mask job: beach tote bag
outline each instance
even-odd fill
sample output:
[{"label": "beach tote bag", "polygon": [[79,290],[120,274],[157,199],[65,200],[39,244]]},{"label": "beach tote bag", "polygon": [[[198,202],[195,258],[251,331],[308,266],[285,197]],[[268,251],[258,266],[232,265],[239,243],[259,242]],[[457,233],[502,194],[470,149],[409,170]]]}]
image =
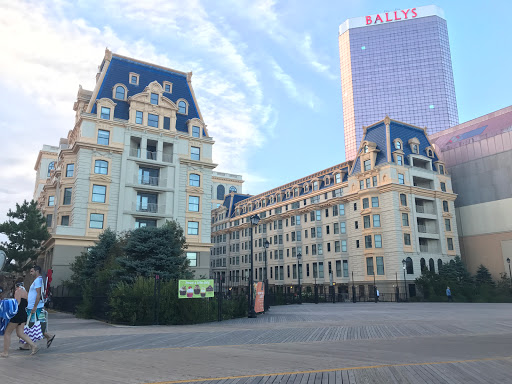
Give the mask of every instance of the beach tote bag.
[{"label": "beach tote bag", "polygon": [[[28,316],[26,325],[24,327],[24,333],[34,342],[41,340],[44,336],[41,328],[41,324],[35,313],[34,315],[36,319],[36,320],[31,328],[28,324],[29,324],[31,316],[30,315]],[[20,339],[20,344],[26,344],[24,340]]]}]

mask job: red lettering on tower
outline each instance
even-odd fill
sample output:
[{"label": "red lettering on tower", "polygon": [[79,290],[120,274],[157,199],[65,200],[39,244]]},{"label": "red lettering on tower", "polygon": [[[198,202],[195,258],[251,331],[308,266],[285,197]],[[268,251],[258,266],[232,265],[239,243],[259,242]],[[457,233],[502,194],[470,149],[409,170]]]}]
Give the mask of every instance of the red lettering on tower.
[{"label": "red lettering on tower", "polygon": [[403,18],[407,19],[407,14],[409,11],[409,9],[405,10],[407,11],[402,10],[402,14],[403,13],[405,17]]},{"label": "red lettering on tower", "polygon": [[392,19],[388,19],[388,14],[386,11],[386,22],[394,21]]},{"label": "red lettering on tower", "polygon": [[381,15],[377,15],[375,19],[375,22],[376,24],[379,19],[381,23],[383,22],[382,18],[379,16]]},{"label": "red lettering on tower", "polygon": [[401,18],[398,18],[397,15],[397,11],[394,11],[395,20],[401,20]]},{"label": "red lettering on tower", "polygon": [[368,25],[372,24],[372,20],[371,16],[366,16],[366,25]]},{"label": "red lettering on tower", "polygon": [[415,13],[416,8],[414,8],[411,10],[412,14],[412,18],[415,18],[417,15],[416,11]]}]

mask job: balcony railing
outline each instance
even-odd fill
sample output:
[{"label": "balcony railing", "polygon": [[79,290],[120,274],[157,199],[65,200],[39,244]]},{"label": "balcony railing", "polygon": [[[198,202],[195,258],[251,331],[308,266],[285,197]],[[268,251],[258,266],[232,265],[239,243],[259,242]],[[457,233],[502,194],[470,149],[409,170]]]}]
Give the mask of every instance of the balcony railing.
[{"label": "balcony railing", "polygon": [[138,175],[140,176],[135,176],[134,182],[139,185],[156,186],[163,185],[164,183],[162,179],[160,177],[156,176],[157,177],[144,176]]},{"label": "balcony railing", "polygon": [[135,211],[139,212],[154,213],[161,213],[165,208],[165,206],[157,204],[158,203],[147,203],[137,202],[136,204],[135,202],[133,207]]}]

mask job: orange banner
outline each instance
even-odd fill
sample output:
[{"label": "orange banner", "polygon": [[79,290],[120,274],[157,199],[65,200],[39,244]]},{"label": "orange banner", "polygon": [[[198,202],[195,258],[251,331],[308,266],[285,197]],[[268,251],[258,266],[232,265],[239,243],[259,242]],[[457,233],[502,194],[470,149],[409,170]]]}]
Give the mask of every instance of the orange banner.
[{"label": "orange banner", "polygon": [[256,313],[259,313],[264,312],[264,297],[265,293],[264,284],[263,282],[259,282],[254,284],[254,309]]}]

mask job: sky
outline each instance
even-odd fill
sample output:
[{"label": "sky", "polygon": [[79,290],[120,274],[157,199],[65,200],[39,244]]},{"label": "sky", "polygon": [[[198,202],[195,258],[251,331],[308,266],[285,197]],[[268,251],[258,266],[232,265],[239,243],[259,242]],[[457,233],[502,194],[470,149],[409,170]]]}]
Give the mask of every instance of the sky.
[{"label": "sky", "polygon": [[460,123],[511,105],[512,25],[505,16],[512,13],[512,2],[508,1],[427,1],[342,0],[313,2],[300,0],[286,1],[263,0],[185,1],[163,0],[141,1],[126,0],[24,1],[0,0],[0,129],[2,146],[0,156],[0,222],[5,220],[8,209],[32,197],[35,183],[34,165],[43,144],[56,145],[74,126],[73,104],[80,84],[91,91],[106,47],[116,53],[186,72],[193,71],[192,82],[203,117],[215,142],[213,161],[218,164],[217,171],[241,174],[245,180],[243,193],[257,194],[345,161],[338,42],[338,26],[348,18],[433,4],[441,6],[447,19]]}]

